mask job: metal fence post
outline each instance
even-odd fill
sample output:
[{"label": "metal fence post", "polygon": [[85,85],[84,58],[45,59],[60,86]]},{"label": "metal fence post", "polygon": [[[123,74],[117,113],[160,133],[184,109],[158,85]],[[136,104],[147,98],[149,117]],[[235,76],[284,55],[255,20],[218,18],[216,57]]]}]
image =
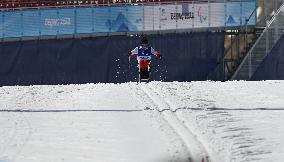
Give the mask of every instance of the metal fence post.
[{"label": "metal fence post", "polygon": [[142,32],[145,31],[145,15],[144,17],[145,13],[145,7],[143,3],[142,2],[143,12],[143,24],[142,29],[143,27]]},{"label": "metal fence post", "polygon": [[[0,36],[2,42],[3,38],[2,36],[4,35],[2,35],[3,31],[3,22],[2,22],[0,23],[2,23],[0,27],[0,33],[1,31],[0,35],[1,33],[1,38]],[[2,21],[3,21],[3,14],[1,9],[0,11],[2,19]]]},{"label": "metal fence post", "polygon": [[159,33],[161,30],[161,5],[159,3]]},{"label": "metal fence post", "polygon": [[236,40],[237,43],[237,61],[239,64],[240,60],[240,29],[237,34],[237,39],[236,37],[237,41]]},{"label": "metal fence post", "polygon": [[227,7],[226,0],[224,0],[224,9],[225,13],[224,20],[225,18],[224,22],[225,24],[224,25],[226,29],[227,25]]},{"label": "metal fence post", "polygon": [[230,38],[231,50],[230,49],[231,58],[232,60],[233,56],[233,35],[231,30]]},{"label": "metal fence post", "polygon": [[251,78],[252,74],[252,67],[251,56],[251,52],[249,52],[249,58],[248,62],[249,60],[248,66],[249,64],[249,75],[248,79]]},{"label": "metal fence post", "polygon": [[[178,13],[178,5],[175,1],[175,5],[176,13]],[[176,33],[178,29],[178,18],[176,18]]]},{"label": "metal fence post", "polygon": [[274,43],[276,43],[279,37],[279,28],[278,17],[276,17],[275,20],[275,36],[274,40],[275,38]]},{"label": "metal fence post", "polygon": [[92,19],[92,35],[93,35],[95,31],[94,32],[95,29],[95,25],[94,16],[95,18],[94,13],[94,4],[92,4],[92,17],[91,15]]},{"label": "metal fence post", "polygon": [[248,20],[246,16],[245,18],[245,30],[244,43],[245,51],[247,51],[247,24]]},{"label": "metal fence post", "polygon": [[[57,26],[57,27],[56,31],[57,29],[56,34],[56,38],[58,38],[59,32],[59,26]],[[60,8],[56,7],[57,11],[56,9],[57,15],[57,19],[59,19],[59,9]]]},{"label": "metal fence post", "polygon": [[[195,3],[194,2],[196,1],[192,1],[192,7],[194,13],[195,11]],[[195,18],[195,17],[192,19],[192,28],[196,27],[195,26],[195,20],[194,22]],[[195,16],[197,15],[193,15]]]},{"label": "metal fence post", "polygon": [[[111,9],[112,9],[110,5],[106,6],[108,7],[108,12],[109,12],[108,14],[108,18],[111,22]],[[110,25],[108,31],[108,36],[110,34],[112,25]]]},{"label": "metal fence post", "polygon": [[208,0],[208,27],[211,27],[211,4],[210,0]]},{"label": "metal fence post", "polygon": [[76,37],[77,31],[77,12],[76,8],[78,7],[74,6],[73,10],[74,8],[74,39]]},{"label": "metal fence post", "polygon": [[240,26],[243,26],[243,17],[244,19],[242,8],[243,10],[243,3],[242,5],[243,0],[239,0],[238,3],[239,1],[239,5],[240,19]]},{"label": "metal fence post", "polygon": [[41,11],[39,7],[38,9],[38,18],[39,24],[38,22],[39,26],[39,32],[38,30],[39,34],[39,37],[38,38],[40,39],[42,34],[42,30],[41,32],[42,28],[41,26],[42,24],[41,17],[42,19],[41,15]]},{"label": "metal fence post", "polygon": [[20,24],[21,28],[21,34],[20,39],[22,40],[24,34],[23,21],[23,11],[21,8],[20,12],[21,20]]},{"label": "metal fence post", "polygon": [[[265,49],[266,53],[268,53],[269,47],[269,28],[265,33]],[[268,22],[266,19],[266,27],[268,27]]]},{"label": "metal fence post", "polygon": [[3,11],[2,17],[3,15],[2,22],[3,26],[2,31],[2,37],[4,40],[5,34],[5,11]]}]

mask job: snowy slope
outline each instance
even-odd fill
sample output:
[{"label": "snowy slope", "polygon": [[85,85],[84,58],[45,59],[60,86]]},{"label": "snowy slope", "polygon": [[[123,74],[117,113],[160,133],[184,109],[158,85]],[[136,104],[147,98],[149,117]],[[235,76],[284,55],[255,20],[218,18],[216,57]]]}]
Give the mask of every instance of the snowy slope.
[{"label": "snowy slope", "polygon": [[171,83],[153,82],[146,84],[127,83],[121,84],[95,84],[56,86],[0,87],[0,162],[57,162],[61,161],[76,162],[80,161],[103,162],[133,162],[163,162],[172,161],[179,162],[208,160],[214,162],[243,162],[247,161],[268,162],[282,161],[284,157],[284,112],[284,81],[240,82],[197,82],[183,83],[175,82]]}]

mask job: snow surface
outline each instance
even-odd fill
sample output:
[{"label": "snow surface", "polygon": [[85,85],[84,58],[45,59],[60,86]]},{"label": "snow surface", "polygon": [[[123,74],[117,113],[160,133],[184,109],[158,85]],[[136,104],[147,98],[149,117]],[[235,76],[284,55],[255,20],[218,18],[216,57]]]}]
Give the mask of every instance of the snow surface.
[{"label": "snow surface", "polygon": [[199,162],[203,161],[218,162],[281,162],[284,157],[284,100],[284,81],[270,81],[248,82],[243,81],[217,82],[204,81],[206,82],[151,82],[147,84],[143,83],[67,85],[45,86],[26,86],[0,87],[0,162],[58,162],[62,161],[73,162],[166,162],[170,161],[177,162]]}]

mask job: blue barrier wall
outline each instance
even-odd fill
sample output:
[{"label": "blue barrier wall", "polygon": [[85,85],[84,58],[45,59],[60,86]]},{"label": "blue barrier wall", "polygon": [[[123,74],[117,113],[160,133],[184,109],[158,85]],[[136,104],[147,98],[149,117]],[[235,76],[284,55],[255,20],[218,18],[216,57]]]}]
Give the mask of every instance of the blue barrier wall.
[{"label": "blue barrier wall", "polygon": [[[6,42],[0,44],[0,85],[24,85],[47,84],[71,84],[107,82],[119,83],[137,80],[137,63],[136,58],[132,59],[129,67],[127,53],[136,46],[139,45],[139,37],[117,36],[111,37],[100,37],[84,39],[48,40],[39,40],[15,42]],[[152,65],[152,80],[173,81],[181,81],[206,80],[207,75],[214,70],[219,60],[223,57],[224,49],[224,33],[211,33],[170,34],[164,35],[152,35],[148,38],[155,49],[160,51],[163,56],[163,60],[153,60]]]},{"label": "blue barrier wall", "polygon": [[256,25],[256,16],[254,10],[256,6],[256,0],[241,0],[238,2],[224,2],[220,3],[214,2],[211,3],[197,2],[163,4],[128,5],[95,6],[76,7],[68,8],[49,8],[10,10],[0,10],[0,37],[5,39],[10,38],[33,37],[44,36],[76,35],[79,34],[106,33],[117,32],[130,32],[153,31],[186,29],[220,27],[233,27],[238,28],[245,24],[245,19],[249,17],[252,13],[253,15],[247,25]]},{"label": "blue barrier wall", "polygon": [[283,47],[284,41],[284,35],[281,36],[281,37],[275,45],[270,52],[265,58],[259,66],[256,71],[253,75],[251,79],[252,80],[284,80],[284,45]]}]

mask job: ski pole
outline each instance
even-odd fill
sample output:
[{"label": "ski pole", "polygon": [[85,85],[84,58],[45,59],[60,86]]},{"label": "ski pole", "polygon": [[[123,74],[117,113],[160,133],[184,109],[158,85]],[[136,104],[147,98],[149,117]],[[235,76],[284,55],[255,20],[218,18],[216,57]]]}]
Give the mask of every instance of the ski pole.
[{"label": "ski pole", "polygon": [[128,66],[130,70],[130,66],[131,56],[131,52],[129,52],[128,55]]},{"label": "ski pole", "polygon": [[128,67],[130,70],[130,64],[131,56],[129,56],[128,59]]}]

